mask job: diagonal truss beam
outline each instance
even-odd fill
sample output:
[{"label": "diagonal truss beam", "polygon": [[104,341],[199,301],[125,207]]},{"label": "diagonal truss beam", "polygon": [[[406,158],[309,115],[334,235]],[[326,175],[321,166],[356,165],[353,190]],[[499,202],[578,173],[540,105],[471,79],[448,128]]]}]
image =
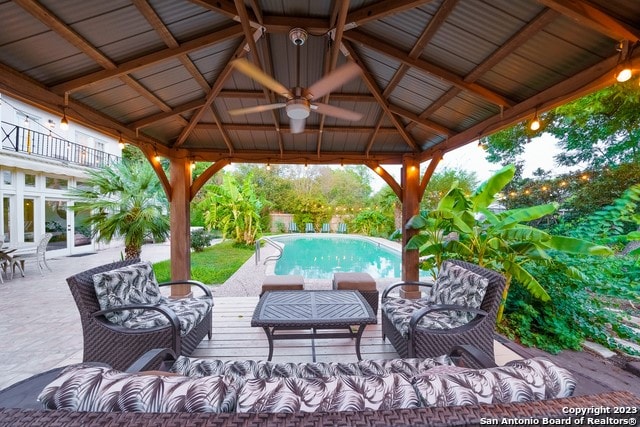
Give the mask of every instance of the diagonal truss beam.
[{"label": "diagonal truss beam", "polygon": [[179,56],[185,54],[204,48],[209,45],[219,43],[231,39],[236,38],[242,35],[242,29],[239,23],[220,30],[191,40],[183,43],[176,48],[170,48],[154,52],[125,62],[119,65],[114,69],[100,71],[96,72],[52,86],[51,89],[54,93],[60,94],[73,91],[95,83],[124,75]]},{"label": "diagonal truss beam", "polygon": [[381,53],[396,60],[416,69],[432,75],[446,81],[450,84],[472,93],[494,104],[506,107],[511,107],[514,103],[510,100],[497,93],[478,84],[465,82],[463,78],[452,72],[437,65],[422,59],[411,59],[408,54],[399,50],[395,47],[381,40],[366,34],[358,30],[352,30],[345,33],[345,38],[349,40]]},{"label": "diagonal truss beam", "polygon": [[348,14],[346,21],[350,27],[364,25],[365,23],[381,19],[385,17],[405,11],[433,1],[434,0],[383,0],[356,10]]},{"label": "diagonal truss beam", "polygon": [[375,80],[351,44],[345,41],[344,45],[353,59],[358,63],[362,70],[362,77],[369,90],[373,95],[382,109],[389,117],[403,139],[411,149],[417,152],[421,150],[418,145],[404,128],[404,126],[390,110]]}]

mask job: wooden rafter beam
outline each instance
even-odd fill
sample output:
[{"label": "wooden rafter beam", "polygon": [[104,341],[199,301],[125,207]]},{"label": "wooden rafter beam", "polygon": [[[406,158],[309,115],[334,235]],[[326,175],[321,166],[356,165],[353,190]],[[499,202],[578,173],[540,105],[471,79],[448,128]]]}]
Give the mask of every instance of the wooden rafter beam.
[{"label": "wooden rafter beam", "polygon": [[409,57],[408,53],[400,51],[397,47],[391,45],[381,40],[366,34],[358,30],[353,30],[345,33],[345,38],[363,46],[381,53],[418,70],[428,73],[464,90],[472,93],[492,103],[506,107],[511,107],[514,103],[510,100],[495,92],[475,83],[471,83],[465,82],[463,78],[454,73],[439,66],[419,58],[415,59]]},{"label": "wooden rafter beam", "polygon": [[[12,68],[0,63],[0,92],[33,106],[56,115],[61,115],[64,102],[64,96],[53,93],[44,86],[27,77],[22,73],[17,71]],[[70,98],[66,112],[68,119],[115,138],[120,136],[140,147],[145,146],[158,147],[158,152],[167,155],[168,151],[158,140],[144,135],[139,135],[124,124],[90,107],[83,103]],[[175,151],[174,155],[184,155],[183,151]]]},{"label": "wooden rafter beam", "polygon": [[419,190],[419,199],[421,200],[423,197],[427,186],[437,167],[439,163],[442,159],[443,155],[442,151],[436,151],[433,155],[427,168],[421,180]]},{"label": "wooden rafter beam", "polygon": [[190,187],[190,195],[189,200],[192,201],[195,197],[201,188],[206,184],[208,180],[212,177],[219,171],[230,163],[228,159],[222,159],[209,166],[206,170],[193,181]]},{"label": "wooden rafter beam", "polygon": [[[532,37],[558,17],[558,13],[550,9],[545,9],[532,20],[524,27],[508,40],[468,74],[464,77],[464,81],[470,83],[474,82]],[[430,116],[460,93],[461,89],[458,87],[452,87],[442,96],[423,111],[417,118],[424,119]],[[414,121],[407,126],[408,130],[412,129],[418,122]]]},{"label": "wooden rafter beam", "polygon": [[[397,133],[396,127],[382,127],[376,128],[364,126],[325,126],[321,129],[323,133],[362,133],[377,132],[381,134]],[[258,124],[245,124],[223,123],[222,126],[228,131],[247,131],[276,132],[272,125]],[[196,124],[196,129],[207,130],[218,130],[218,123],[201,123]],[[305,126],[303,134],[316,134],[321,131],[320,126]],[[290,131],[290,127],[283,125],[280,130],[281,133]]]},{"label": "wooden rafter beam", "polygon": [[384,168],[380,164],[376,162],[367,161],[365,164],[367,166],[383,179],[390,187],[394,192],[400,201],[401,203],[403,198],[402,189],[400,185],[392,175]]},{"label": "wooden rafter beam", "polygon": [[391,121],[398,131],[402,138],[413,151],[417,152],[421,150],[418,145],[404,128],[404,126],[390,110],[387,104],[387,102],[382,95],[382,93],[370,72],[368,70],[351,44],[352,43],[345,42],[344,44],[350,55],[362,69],[362,77],[369,90],[376,99],[378,103],[383,110],[389,117]]},{"label": "wooden rafter beam", "polygon": [[625,23],[605,12],[589,1],[583,0],[538,0],[538,2],[568,17],[581,25],[596,31],[617,41],[626,40],[636,42],[640,40],[640,28]]},{"label": "wooden rafter beam", "polygon": [[[334,10],[331,16],[335,16],[335,31],[333,43],[331,48],[327,53],[328,57],[328,61],[325,61],[324,76],[332,72],[336,67],[341,45],[347,15],[349,7],[349,0],[338,0],[335,4]],[[326,119],[326,115],[321,115],[320,122],[320,131],[317,135],[316,150],[319,156],[321,150],[323,133],[322,131]],[[328,92],[322,99],[323,103],[328,104],[330,96]]]},{"label": "wooden rafter beam", "polygon": [[[87,40],[55,16],[52,12],[36,1],[17,0],[16,3],[43,23],[58,35],[67,41],[101,66],[107,70],[113,70],[118,66],[101,52]],[[172,110],[168,105],[128,75],[123,75],[119,77],[125,84],[132,88],[142,96],[154,104],[164,112]]]},{"label": "wooden rafter beam", "polygon": [[[281,154],[276,150],[265,150],[257,152],[252,150],[237,150],[231,155],[226,150],[204,148],[200,149],[195,148],[190,150],[190,156],[198,161],[214,162],[225,160],[236,163],[305,164],[311,165],[316,164],[333,164],[337,165],[342,164],[346,165],[351,164],[359,165],[364,163],[361,152],[333,152],[323,151],[319,157],[315,153],[289,150]],[[368,157],[367,161],[373,162],[380,165],[401,164],[404,153],[394,152],[378,152]]]},{"label": "wooden rafter beam", "polygon": [[168,112],[164,112],[151,115],[130,123],[128,124],[128,128],[135,130],[143,128],[165,120],[171,119],[178,115],[204,106],[206,102],[206,98],[202,98],[177,106]]},{"label": "wooden rafter beam", "polygon": [[239,37],[242,33],[242,29],[241,25],[235,24],[218,31],[199,37],[183,43],[177,48],[169,48],[154,52],[125,62],[117,66],[115,69],[99,71],[55,85],[50,89],[55,93],[60,94],[73,91],[95,83],[124,75],[182,55],[205,48],[207,46]]},{"label": "wooden rafter beam", "polygon": [[[132,2],[164,42],[169,48],[178,48],[179,44],[173,35],[153,8],[146,0],[132,0]],[[185,54],[179,56],[179,59],[183,65],[206,94],[210,89],[210,85],[197,68],[191,59]]]},{"label": "wooden rafter beam", "polygon": [[346,22],[351,26],[360,26],[368,22],[376,20],[411,9],[432,1],[434,0],[384,0],[358,9],[348,14]]},{"label": "wooden rafter beam", "polygon": [[[467,144],[483,136],[489,135],[519,122],[528,116],[532,115],[537,108],[538,112],[548,110],[564,104],[615,83],[614,70],[618,61],[618,55],[616,54],[549,88],[503,112],[503,114],[497,114],[451,137],[447,141],[425,151],[421,155],[421,162],[430,159],[436,151],[447,152]],[[633,58],[634,63],[640,62],[640,51],[634,51]]]},{"label": "wooden rafter beam", "polygon": [[455,132],[451,129],[450,129],[431,120],[425,118],[421,118],[417,115],[402,108],[398,106],[389,104],[388,107],[389,111],[393,113],[401,116],[417,124],[428,128],[442,135],[449,136],[453,135]]},{"label": "wooden rafter beam", "polygon": [[[232,0],[189,0],[193,3],[201,7],[221,14],[225,16],[234,20],[239,21],[238,12],[237,14],[236,6]],[[253,18],[254,22],[256,20],[254,16]]]}]

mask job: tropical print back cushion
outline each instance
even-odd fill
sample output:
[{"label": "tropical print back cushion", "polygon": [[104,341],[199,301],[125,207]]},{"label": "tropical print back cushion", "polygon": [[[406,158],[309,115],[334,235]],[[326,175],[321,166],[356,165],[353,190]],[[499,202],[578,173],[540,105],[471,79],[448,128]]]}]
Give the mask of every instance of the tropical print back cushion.
[{"label": "tropical print back cushion", "polygon": [[416,408],[420,405],[418,397],[410,382],[400,375],[389,374],[381,376],[343,376],[324,378],[287,378],[251,379],[246,381],[239,392],[237,412],[254,412],[267,413],[282,412],[287,413],[306,412],[354,411],[408,408]]},{"label": "tropical print back cushion", "polygon": [[538,358],[510,362],[502,367],[486,369],[473,369],[457,372],[443,372],[436,370],[428,371],[424,374],[414,377],[412,381],[424,406],[448,406],[471,405],[482,403],[500,403],[523,402],[572,396],[575,386],[575,381],[571,373],[547,360]]},{"label": "tropical print back cushion", "polygon": [[[195,326],[199,325],[203,318],[210,312],[213,305],[213,299],[207,296],[200,297],[182,298],[173,300],[167,299],[163,301],[163,306],[169,308],[177,315],[180,325],[180,334],[183,336],[187,335]],[[130,317],[122,322],[121,326],[133,329],[145,329],[164,326],[170,324],[169,320],[165,315],[158,311],[154,310],[141,310],[135,315]]]},{"label": "tropical print back cushion", "polygon": [[482,276],[457,265],[448,262],[444,262],[438,274],[432,295],[432,304],[447,304],[458,305],[478,309],[480,307],[488,286],[488,279]]},{"label": "tropical print back cushion", "polygon": [[38,398],[46,409],[99,412],[157,412],[162,413],[185,412],[234,412],[237,400],[237,385],[220,376],[200,378],[193,378],[170,375],[165,376],[125,373],[113,370],[107,367],[89,367],[81,364],[72,366],[64,370],[58,378],[45,387]]},{"label": "tropical print back cushion", "polygon": [[409,359],[367,360],[356,362],[317,362],[295,363],[279,363],[249,360],[241,361],[227,361],[207,359],[197,359],[180,356],[172,366],[171,371],[178,374],[193,377],[214,376],[219,375],[228,376],[238,380],[260,378],[264,379],[281,377],[286,378],[324,378],[336,376],[370,376],[392,374],[399,374],[408,379],[416,375],[438,366],[450,366],[454,363],[448,355],[422,359],[415,358]]},{"label": "tropical print back cushion", "polygon": [[[95,274],[93,278],[94,287],[99,304],[102,310],[109,309],[131,304],[156,304],[163,299],[150,262],[141,262],[117,269]],[[121,325],[133,316],[140,314],[143,310],[123,310],[107,313],[106,317],[109,321]]]}]

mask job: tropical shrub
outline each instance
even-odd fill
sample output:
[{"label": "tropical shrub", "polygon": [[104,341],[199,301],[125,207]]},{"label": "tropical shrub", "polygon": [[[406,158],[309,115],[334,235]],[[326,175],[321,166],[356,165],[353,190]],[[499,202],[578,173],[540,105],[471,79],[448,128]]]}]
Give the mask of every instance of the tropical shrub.
[{"label": "tropical shrub", "polygon": [[394,230],[394,223],[393,218],[383,214],[382,212],[375,210],[363,210],[356,215],[350,223],[352,232],[358,233],[370,236],[383,237],[388,237]]},{"label": "tropical shrub", "polygon": [[201,203],[205,207],[204,217],[206,229],[220,229],[223,238],[230,236],[238,243],[252,245],[261,229],[260,215],[264,202],[256,193],[250,176],[246,177],[242,184],[238,183],[234,176],[225,173],[221,186],[207,186],[205,195]]},{"label": "tropical shrub", "polygon": [[213,237],[210,233],[203,229],[197,229],[191,232],[191,248],[196,252],[202,252],[206,247],[210,246]]},{"label": "tropical shrub", "polygon": [[448,258],[464,259],[500,272],[506,277],[506,284],[498,314],[498,321],[502,320],[504,308],[512,282],[520,284],[535,297],[543,301],[549,301],[551,297],[535,276],[531,274],[530,266],[535,263],[560,268],[570,277],[583,278],[579,270],[566,265],[549,255],[553,251],[589,255],[608,255],[612,253],[609,248],[576,238],[553,235],[525,224],[556,212],[557,207],[554,203],[493,213],[489,208],[496,199],[496,195],[512,180],[516,168],[512,165],[503,168],[478,187],[469,197],[454,184],[447,194],[440,200],[436,209],[412,217],[406,227],[419,230],[419,234],[412,237],[407,244],[406,249],[417,249],[422,257],[421,268],[431,271],[438,269],[443,261]]}]

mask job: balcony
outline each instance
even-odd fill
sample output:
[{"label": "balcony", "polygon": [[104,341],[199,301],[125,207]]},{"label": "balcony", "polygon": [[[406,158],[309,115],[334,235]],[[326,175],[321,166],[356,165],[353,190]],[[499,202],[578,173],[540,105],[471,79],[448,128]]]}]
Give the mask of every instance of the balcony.
[{"label": "balcony", "polygon": [[120,161],[120,157],[106,152],[71,142],[53,135],[39,132],[2,121],[2,149],[44,158],[58,160],[65,163],[94,168],[102,168]]}]

